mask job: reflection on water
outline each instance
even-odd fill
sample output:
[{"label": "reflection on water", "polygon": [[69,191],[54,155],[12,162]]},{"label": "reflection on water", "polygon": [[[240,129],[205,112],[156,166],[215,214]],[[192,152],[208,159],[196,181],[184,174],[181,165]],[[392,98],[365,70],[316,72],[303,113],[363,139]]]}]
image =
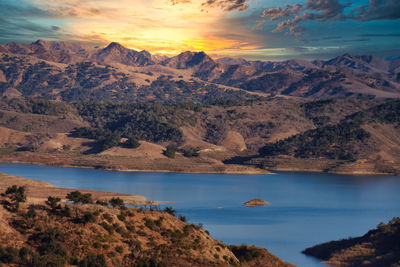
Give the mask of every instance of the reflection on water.
[{"label": "reflection on water", "polygon": [[[180,213],[188,217],[192,223],[202,223],[215,239],[234,244],[253,244],[267,248],[271,252],[282,258],[299,266],[324,266],[314,259],[300,253],[304,248],[326,241],[361,235],[381,222],[400,215],[400,177],[335,175],[330,174],[281,172],[275,175],[232,175],[157,173],[133,173],[69,168],[49,167],[20,164],[0,164],[0,172],[41,180],[60,187],[101,190],[144,195],[149,199],[177,202],[172,204]],[[251,208],[245,207],[242,203],[253,198],[261,198],[271,202],[269,206]]]}]

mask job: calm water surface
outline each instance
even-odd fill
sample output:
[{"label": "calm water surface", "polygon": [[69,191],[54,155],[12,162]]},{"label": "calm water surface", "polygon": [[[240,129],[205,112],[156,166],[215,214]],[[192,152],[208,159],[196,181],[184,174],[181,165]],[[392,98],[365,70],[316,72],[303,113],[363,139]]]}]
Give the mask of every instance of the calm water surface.
[{"label": "calm water surface", "polygon": [[[192,223],[202,223],[214,238],[229,244],[252,244],[264,247],[274,254],[285,260],[300,266],[324,266],[314,259],[301,254],[301,250],[321,242],[361,235],[382,221],[386,222],[394,216],[400,216],[400,177],[386,176],[359,176],[304,173],[279,173],[275,175],[233,175],[157,173],[134,173],[40,166],[21,164],[0,164],[0,172],[36,179],[61,187],[110,191],[143,195],[152,200],[173,201],[178,202],[171,205],[181,214],[187,216]],[[270,202],[269,206],[250,208],[245,207],[242,203],[253,198],[262,198]]]}]

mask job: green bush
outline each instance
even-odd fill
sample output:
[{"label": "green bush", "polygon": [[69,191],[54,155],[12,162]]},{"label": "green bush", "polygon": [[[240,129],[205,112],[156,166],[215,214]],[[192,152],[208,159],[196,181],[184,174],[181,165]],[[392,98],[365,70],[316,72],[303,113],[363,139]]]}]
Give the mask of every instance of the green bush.
[{"label": "green bush", "polygon": [[112,207],[116,208],[114,207],[120,207],[120,208],[124,206],[124,201],[120,198],[116,197],[118,198],[113,198],[109,200],[109,202],[112,206]]},{"label": "green bush", "polygon": [[171,207],[165,207],[163,211],[175,217],[177,213],[177,211]]},{"label": "green bush", "polygon": [[89,204],[93,203],[92,196],[90,193],[87,193],[83,194],[79,191],[75,191],[68,193],[66,197],[67,199],[75,204]]},{"label": "green bush", "polygon": [[101,225],[110,235],[114,234],[114,227],[112,225],[105,223],[107,222],[102,222]]},{"label": "green bush", "polygon": [[92,223],[96,222],[98,215],[96,211],[95,212],[91,212],[87,211],[89,212],[84,212],[82,219],[82,223],[86,224],[87,223],[92,222]]},{"label": "green bush", "polygon": [[122,252],[123,254],[124,248],[121,246],[117,246],[115,249],[117,252],[121,254]]},{"label": "green bush", "polygon": [[171,144],[166,147],[166,148],[163,152],[163,154],[169,158],[174,158],[175,156],[175,154],[178,149],[176,145]]},{"label": "green bush", "polygon": [[257,249],[253,249],[249,248],[246,246],[229,246],[229,248],[233,253],[239,260],[241,262],[251,261],[252,260],[262,256],[261,252]]},{"label": "green bush", "polygon": [[139,140],[134,136],[129,136],[126,142],[125,141],[125,145],[129,148],[138,148],[140,145]]},{"label": "green bush", "polygon": [[121,221],[125,222],[126,220],[126,215],[123,213],[119,213],[121,214],[117,215],[117,218]]},{"label": "green bush", "polygon": [[198,157],[199,155],[199,151],[200,149],[198,148],[189,147],[185,148],[182,148],[178,150],[180,152],[184,155],[182,156],[189,157]]},{"label": "green bush", "polygon": [[178,216],[179,220],[181,220],[183,222],[187,222],[187,220],[186,216],[180,215]]},{"label": "green bush", "polygon": [[57,197],[53,197],[49,196],[47,200],[46,202],[45,200],[45,204],[49,206],[52,212],[54,212],[60,209],[61,209],[61,205],[58,203],[62,200],[61,199]]}]

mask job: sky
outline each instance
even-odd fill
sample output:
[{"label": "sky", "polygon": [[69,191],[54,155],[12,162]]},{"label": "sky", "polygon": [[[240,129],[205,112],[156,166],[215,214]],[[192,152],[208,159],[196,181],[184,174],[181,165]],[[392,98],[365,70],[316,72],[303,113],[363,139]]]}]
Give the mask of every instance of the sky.
[{"label": "sky", "polygon": [[254,60],[280,60],[296,58],[305,59],[328,59],[345,53],[358,54],[370,54],[382,58],[400,55],[400,0],[294,0],[290,1],[276,0],[0,0],[0,43],[8,43],[14,41],[22,43],[30,43],[36,40],[79,42],[105,47],[109,42],[117,42],[134,50],[146,50],[155,54],[175,55],[185,51],[204,51],[214,57],[239,57]]}]

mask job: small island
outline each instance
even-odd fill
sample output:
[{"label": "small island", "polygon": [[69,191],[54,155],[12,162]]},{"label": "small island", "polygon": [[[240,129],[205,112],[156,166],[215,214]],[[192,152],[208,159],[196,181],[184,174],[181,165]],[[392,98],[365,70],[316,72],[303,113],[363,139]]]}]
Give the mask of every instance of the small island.
[{"label": "small island", "polygon": [[269,205],[270,203],[264,200],[259,198],[255,198],[255,199],[250,200],[244,203],[247,207],[253,207],[260,206]]}]

